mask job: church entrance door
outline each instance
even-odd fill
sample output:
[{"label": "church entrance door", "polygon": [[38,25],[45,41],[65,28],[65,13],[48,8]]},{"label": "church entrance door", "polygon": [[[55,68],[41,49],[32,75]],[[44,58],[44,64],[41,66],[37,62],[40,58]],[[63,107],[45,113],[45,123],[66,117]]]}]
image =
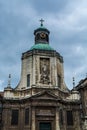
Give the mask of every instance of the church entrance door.
[{"label": "church entrance door", "polygon": [[40,122],[39,125],[39,130],[52,130],[51,126],[51,122]]}]

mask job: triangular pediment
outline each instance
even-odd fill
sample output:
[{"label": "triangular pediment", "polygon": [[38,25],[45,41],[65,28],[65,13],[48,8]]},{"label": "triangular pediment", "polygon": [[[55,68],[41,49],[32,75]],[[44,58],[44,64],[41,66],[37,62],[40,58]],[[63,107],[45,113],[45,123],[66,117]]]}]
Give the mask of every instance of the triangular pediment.
[{"label": "triangular pediment", "polygon": [[40,92],[36,94],[31,97],[33,99],[41,99],[54,100],[60,100],[60,98],[56,95],[53,93],[49,91],[42,91],[44,92]]}]

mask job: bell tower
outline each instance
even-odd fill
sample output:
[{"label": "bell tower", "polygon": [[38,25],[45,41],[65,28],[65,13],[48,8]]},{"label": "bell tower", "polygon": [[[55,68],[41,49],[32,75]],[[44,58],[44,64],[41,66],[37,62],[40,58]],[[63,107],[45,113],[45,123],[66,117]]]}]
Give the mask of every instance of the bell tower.
[{"label": "bell tower", "polygon": [[45,44],[49,44],[49,34],[50,34],[49,30],[44,27],[43,24],[44,20],[42,19],[40,20],[41,24],[40,27],[38,29],[34,30],[35,40],[35,44],[42,44],[40,43]]},{"label": "bell tower", "polygon": [[55,50],[50,46],[49,41],[49,37],[50,31],[46,28],[43,25],[44,20],[42,19],[39,21],[41,22],[40,27],[35,30],[34,31],[34,36],[35,42],[33,46],[26,52],[25,51],[22,55],[22,60],[21,77],[20,82],[17,87],[17,89],[29,89],[33,87],[34,85],[37,89],[38,87],[43,88],[56,88],[56,87],[61,89],[65,89],[66,87],[64,81],[63,63],[63,57]]}]

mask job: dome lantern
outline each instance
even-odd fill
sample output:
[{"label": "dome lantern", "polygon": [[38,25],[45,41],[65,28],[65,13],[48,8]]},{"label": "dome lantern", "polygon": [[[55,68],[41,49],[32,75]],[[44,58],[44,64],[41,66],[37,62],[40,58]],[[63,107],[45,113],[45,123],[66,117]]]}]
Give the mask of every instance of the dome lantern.
[{"label": "dome lantern", "polygon": [[40,27],[35,30],[34,29],[35,40],[35,44],[43,44],[41,43],[45,44],[49,44],[49,33],[50,33],[48,29],[43,26],[43,24],[44,20],[42,19],[39,21],[41,22]]}]

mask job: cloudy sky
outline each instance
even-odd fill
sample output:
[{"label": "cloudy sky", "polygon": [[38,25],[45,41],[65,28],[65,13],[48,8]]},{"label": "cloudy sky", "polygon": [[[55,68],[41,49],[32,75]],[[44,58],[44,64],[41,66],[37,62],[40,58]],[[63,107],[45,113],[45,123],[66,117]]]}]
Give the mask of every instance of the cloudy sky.
[{"label": "cloudy sky", "polygon": [[0,90],[2,90],[7,86],[8,80],[8,75],[11,74],[12,76],[11,83],[12,87],[15,87],[18,83],[20,79],[21,69],[21,54],[26,51],[30,49],[30,48],[34,43],[34,38],[33,31],[40,26],[39,20],[42,18],[45,20],[44,25],[46,27],[50,30],[50,45],[55,49],[63,56],[64,60],[64,67],[65,81],[68,88],[72,89],[73,85],[72,84],[72,78],[74,75],[76,84],[82,79],[86,77],[87,69],[87,16],[87,0],[35,0],[0,0]]}]

